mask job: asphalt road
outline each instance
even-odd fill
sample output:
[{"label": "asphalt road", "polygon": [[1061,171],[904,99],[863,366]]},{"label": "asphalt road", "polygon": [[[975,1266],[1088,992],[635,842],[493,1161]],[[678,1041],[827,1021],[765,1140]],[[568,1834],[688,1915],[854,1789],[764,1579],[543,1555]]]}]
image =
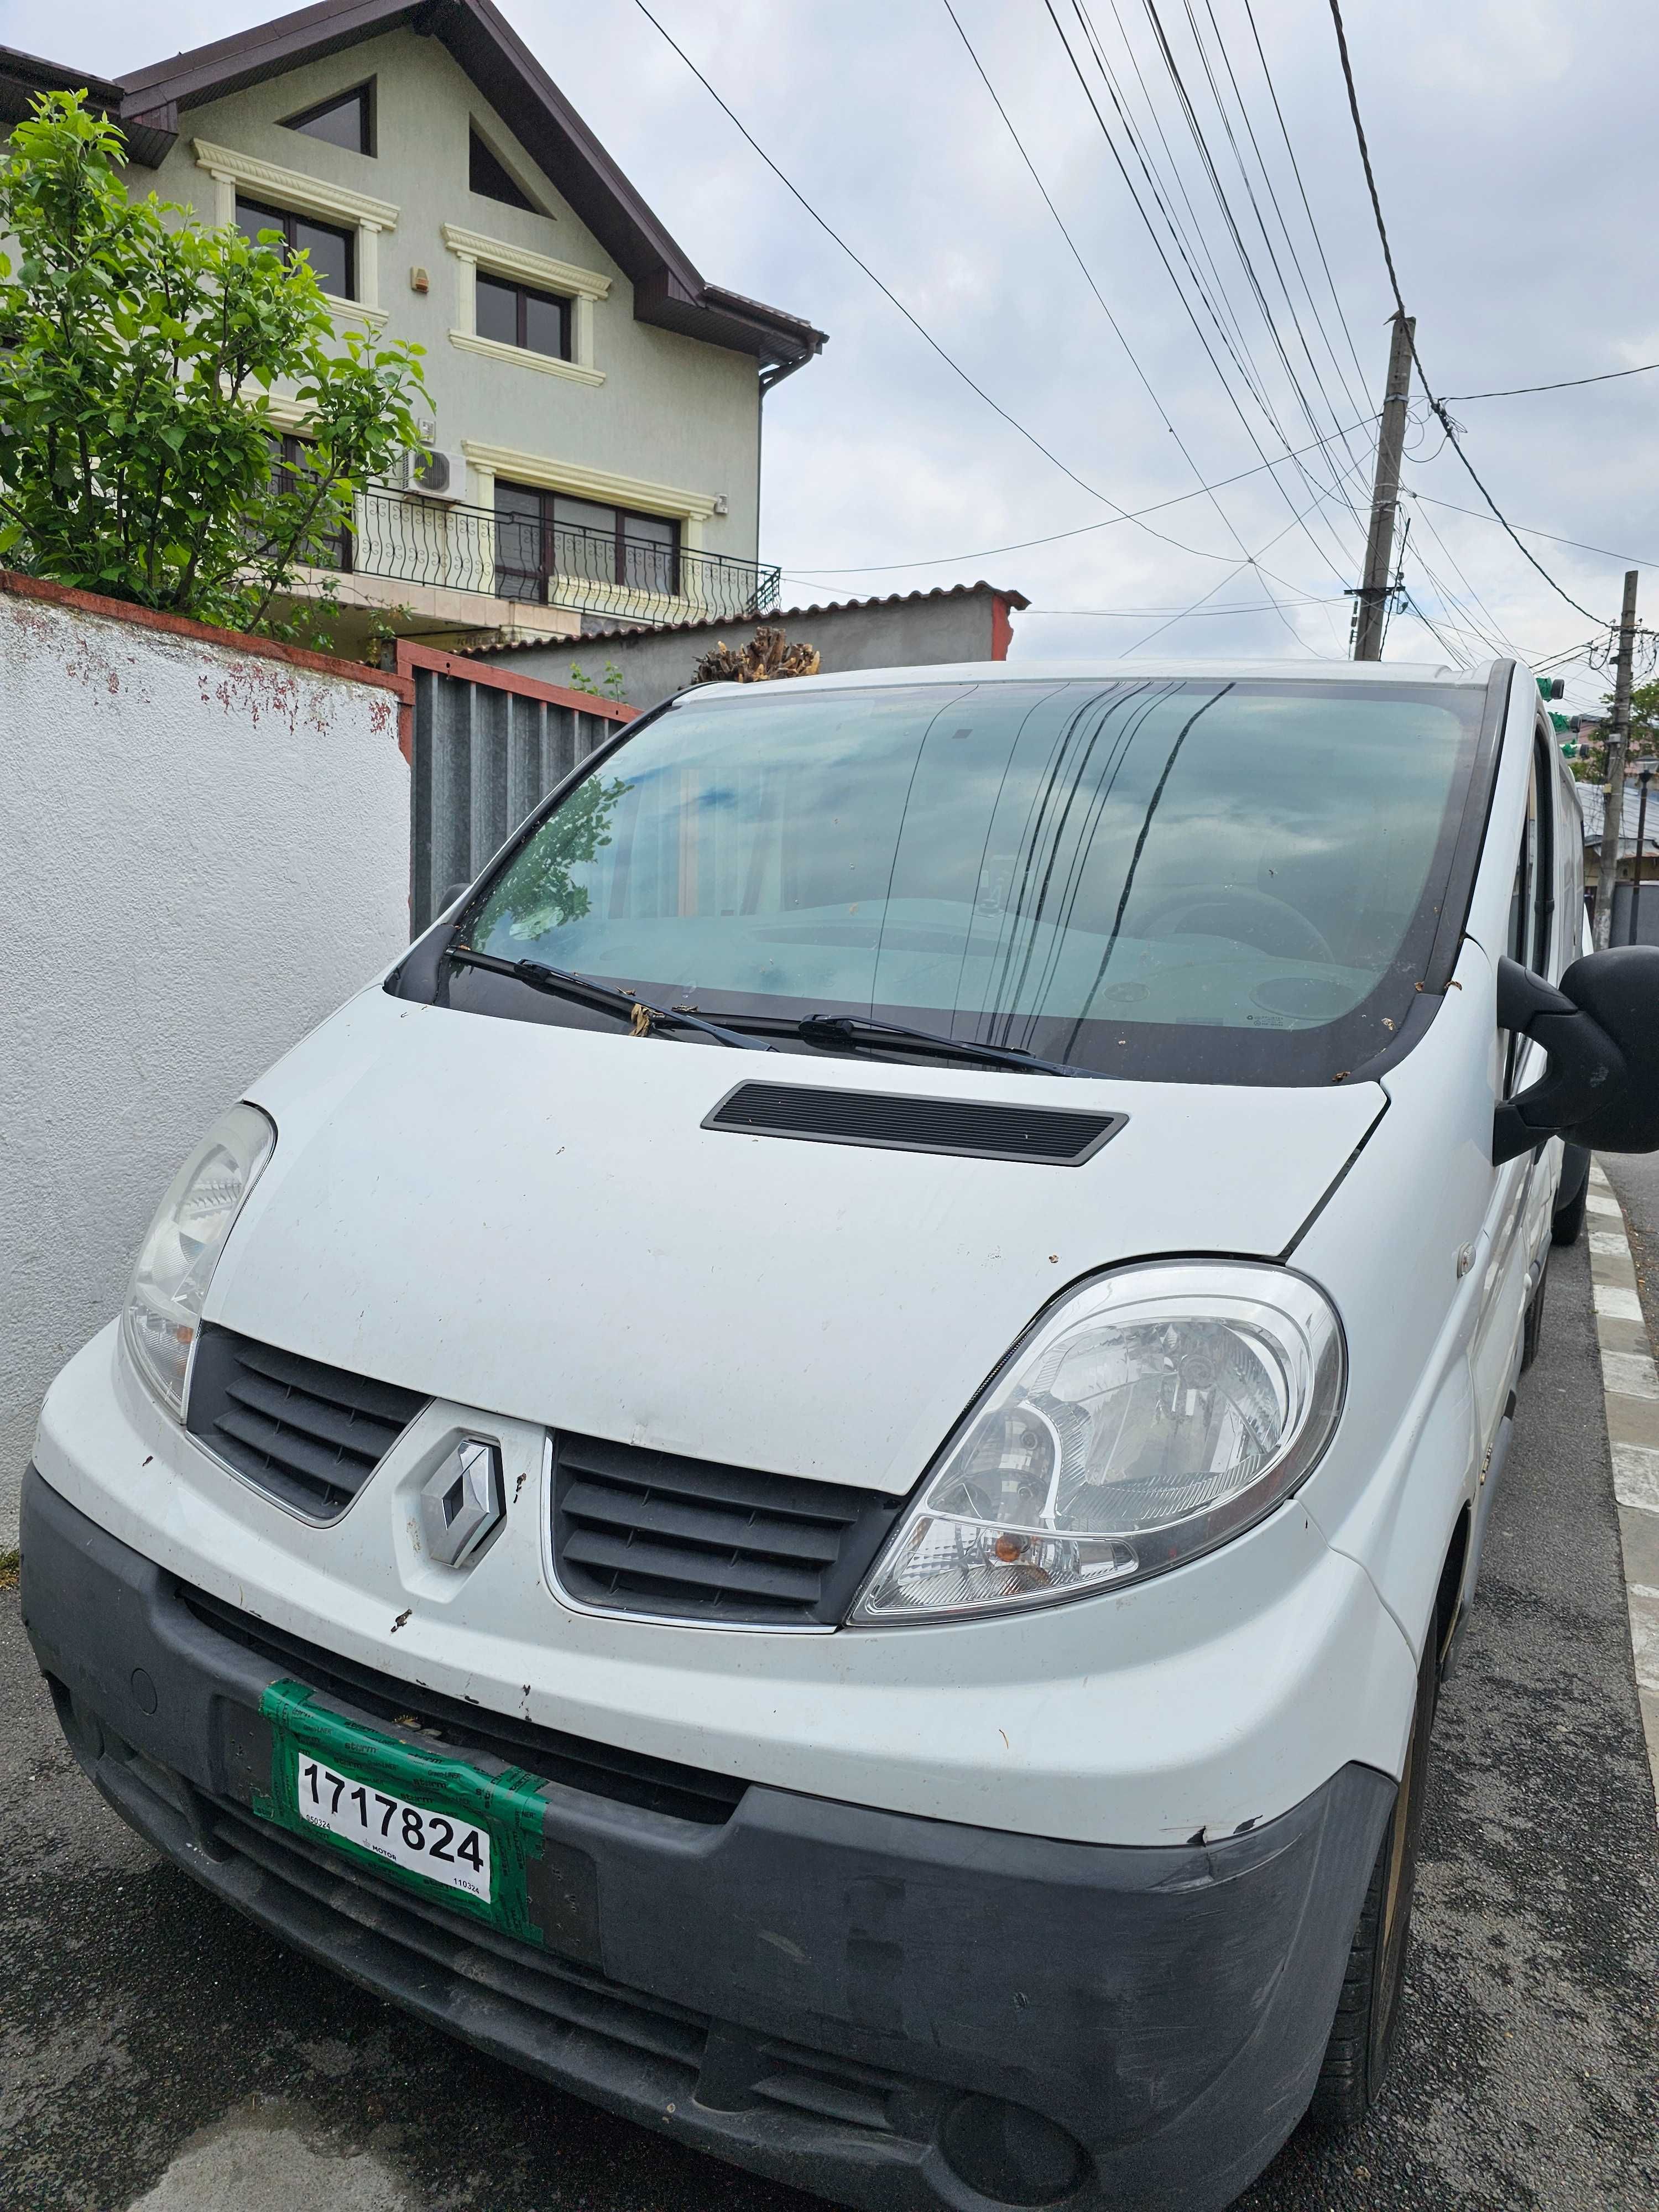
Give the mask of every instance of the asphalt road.
[{"label": "asphalt road", "polygon": [[[1243,2200],[1238,2212],[1650,2212],[1659,2198],[1659,1838],[1634,1687],[1583,1248],[1554,1255],[1545,1351],[1522,1389],[1516,1438],[1495,1516],[1480,1605],[1441,1708],[1398,2072],[1381,2110],[1358,2136],[1338,2142],[1304,2131]],[[104,1808],[62,1744],[9,1593],[0,1599],[0,2206],[22,2212],[810,2212],[810,2200],[718,2165],[497,2068],[283,1950],[160,1863]],[[1646,1220],[1659,1233],[1659,1170],[1651,1169]]]}]

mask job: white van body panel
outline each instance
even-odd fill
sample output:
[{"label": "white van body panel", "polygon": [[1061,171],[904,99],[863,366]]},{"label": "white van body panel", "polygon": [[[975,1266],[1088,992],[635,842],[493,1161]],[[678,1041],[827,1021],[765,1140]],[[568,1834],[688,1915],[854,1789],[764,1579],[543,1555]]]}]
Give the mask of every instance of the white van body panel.
[{"label": "white van body panel", "polygon": [[[1488,1438],[1477,1413],[1473,1358],[1481,1325],[1487,1213],[1495,1180],[1491,1158],[1495,1032],[1494,974],[1481,949],[1466,941],[1444,1001],[1424,1039],[1382,1078],[1390,1108],[1294,1255],[1294,1264],[1328,1291],[1343,1317],[1349,1356],[1348,1393],[1340,1429],[1301,1495],[1334,1547],[1364,1565],[1419,1656],[1430,1629],[1442,1564]],[[1504,1395],[1513,1377],[1513,1359],[1504,1371]],[[1518,1340],[1520,1305],[1510,1318]]]},{"label": "white van body panel", "polygon": [[[362,994],[248,1091],[276,1123],[280,1140],[216,1273],[205,1317],[287,1349],[514,1417],[722,1462],[902,1493],[913,1486],[989,1375],[1048,1302],[1078,1278],[1126,1260],[1194,1252],[1273,1256],[1285,1250],[1382,1109],[1376,1085],[1336,1091],[1081,1080],[733,1051],[420,1007],[375,991]],[[1128,1122],[1077,1168],[738,1136],[699,1126],[738,1081],[753,1079],[811,1086],[1113,1109]]]},{"label": "white van body panel", "polygon": [[[1218,1838],[1294,1806],[1350,1760],[1398,1775],[1416,1686],[1411,1650],[1361,1567],[1332,1551],[1296,1498],[1219,1552],[1126,1591],[996,1620],[818,1634],[678,1627],[576,1612],[561,1603],[547,1583],[540,1425],[436,1402],[415,1421],[362,1495],[337,1522],[319,1529],[246,1486],[159,1413],[131,1370],[112,1325],[64,1370],[43,1407],[35,1463],[55,1492],[165,1569],[257,1618],[427,1687],[607,1743],[830,1799],[1038,1836],[1145,1845]],[[509,1510],[502,1533],[465,1577],[433,1570],[411,1541],[412,1492],[453,1431],[484,1425],[501,1440]]]},{"label": "white van body panel", "polygon": [[[1376,1082],[1302,1089],[1085,1080],[770,1054],[471,1015],[364,992],[249,1089],[280,1134],[213,1277],[207,1320],[433,1397],[342,1517],[315,1528],[236,1477],[157,1410],[109,1329],[66,1368],[43,1409],[37,1458],[45,1480],[99,1524],[190,1583],[298,1636],[438,1691],[618,1746],[842,1802],[1045,1837],[1147,1844],[1224,1835],[1295,1806],[1350,1761],[1399,1775],[1440,1568],[1514,1375],[1528,1261],[1546,1227],[1559,1147],[1507,1178],[1490,1163],[1498,1054],[1493,996],[1536,708],[1519,675],[1481,871],[1454,984],[1423,1037]],[[775,1473],[908,1493],[1008,1349],[1069,1284],[1116,1263],[1192,1254],[1285,1256],[1331,1295],[1349,1346],[1348,1400],[1333,1444],[1299,1493],[1207,1557],[1122,1590],[994,1618],[829,1632],[672,1626],[574,1609],[557,1595],[546,1553],[545,1431],[553,1426]],[[745,1079],[1117,1110],[1127,1124],[1080,1169],[976,1160],[708,1132],[703,1117]],[[503,1446],[510,1508],[501,1532],[465,1576],[439,1571],[420,1554],[411,1494],[454,1431],[487,1425]],[[924,678],[991,683],[1037,672],[973,668]],[[1449,673],[1394,667],[1344,672],[1357,683]],[[921,681],[913,671],[821,683]]]}]

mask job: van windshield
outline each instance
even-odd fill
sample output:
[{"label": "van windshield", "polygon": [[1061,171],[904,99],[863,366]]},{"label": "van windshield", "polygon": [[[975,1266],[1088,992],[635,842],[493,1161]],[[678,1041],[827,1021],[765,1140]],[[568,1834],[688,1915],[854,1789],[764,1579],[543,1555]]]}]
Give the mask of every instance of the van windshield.
[{"label": "van windshield", "polygon": [[[1486,696],[1479,686],[1200,678],[902,683],[883,688],[806,689],[780,682],[741,695],[686,695],[599,763],[520,843],[462,920],[477,951],[573,970],[712,1015],[793,1020],[814,1012],[873,1017],[1118,1073],[1257,1082],[1328,1081],[1389,1043],[1426,963]],[[449,1002],[504,1012],[493,978],[456,977]]]}]

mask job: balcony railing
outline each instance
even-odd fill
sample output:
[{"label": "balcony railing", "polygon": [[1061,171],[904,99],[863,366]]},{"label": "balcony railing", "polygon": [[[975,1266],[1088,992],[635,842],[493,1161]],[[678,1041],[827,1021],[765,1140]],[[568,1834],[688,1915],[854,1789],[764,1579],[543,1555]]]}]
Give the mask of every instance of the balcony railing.
[{"label": "balcony railing", "polygon": [[370,491],[356,496],[349,568],[355,574],[565,609],[611,620],[659,625],[704,619],[750,620],[774,611],[779,599],[780,571],[774,567],[603,531],[532,523],[476,507]]}]

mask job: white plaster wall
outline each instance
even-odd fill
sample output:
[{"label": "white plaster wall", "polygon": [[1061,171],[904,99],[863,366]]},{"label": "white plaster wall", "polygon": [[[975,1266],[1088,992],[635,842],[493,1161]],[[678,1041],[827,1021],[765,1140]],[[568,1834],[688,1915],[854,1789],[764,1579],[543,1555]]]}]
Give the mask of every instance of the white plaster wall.
[{"label": "white plaster wall", "polygon": [[63,1361],[117,1310],[132,1256],[166,1185],[204,1127],[247,1082],[400,951],[408,935],[409,771],[397,744],[397,697],[384,687],[0,592],[0,874],[7,915],[0,977],[0,1548],[15,1544],[20,1482],[43,1391]]}]

